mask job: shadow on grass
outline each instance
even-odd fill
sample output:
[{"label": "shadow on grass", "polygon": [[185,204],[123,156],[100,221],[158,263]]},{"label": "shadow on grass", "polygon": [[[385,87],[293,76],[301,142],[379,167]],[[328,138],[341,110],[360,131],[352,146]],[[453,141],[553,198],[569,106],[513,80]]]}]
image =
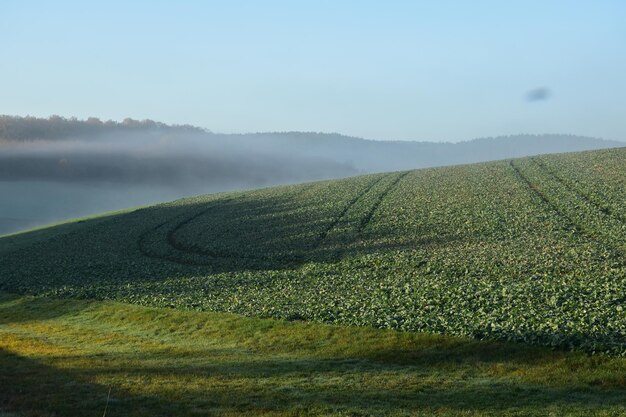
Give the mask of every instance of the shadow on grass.
[{"label": "shadow on grass", "polygon": [[[37,343],[22,345],[38,357],[25,357],[0,349],[0,408],[27,416],[84,416],[103,415],[109,386],[93,381],[112,381],[112,395],[107,416],[178,416],[229,413],[233,415],[271,413],[289,415],[404,415],[411,414],[472,415],[546,415],[556,410],[557,414],[591,415],[600,410],[626,414],[626,389],[617,369],[613,371],[614,380],[600,386],[585,383],[585,378],[570,381],[561,377],[551,382],[539,383],[513,377],[515,370],[544,373],[548,382],[551,370],[541,371],[569,355],[572,364],[586,366],[589,374],[604,360],[619,365],[618,360],[600,357],[590,358],[580,353],[566,353],[508,343],[478,341],[434,335],[417,335],[364,328],[352,328],[219,316],[163,310],[118,305],[125,319],[100,317],[115,308],[105,308],[96,315],[86,314],[72,323],[83,327],[85,338],[75,341],[76,336],[57,334],[49,341],[45,332],[16,326],[18,337],[24,328]],[[5,334],[11,335],[11,323],[21,320],[45,320],[78,313],[98,303],[27,298],[22,302],[12,296],[0,296],[1,325],[7,325]],[[118,335],[123,347],[120,352],[89,341],[93,332],[105,338],[110,334]],[[68,355],[67,343],[81,343],[82,354]],[[154,334],[155,329],[168,330],[173,327],[175,332],[162,337]],[[498,367],[510,370],[502,375],[495,371]],[[59,321],[55,327],[61,330],[66,323]],[[53,347],[64,347],[57,355]],[[189,335],[187,328],[196,330]]]},{"label": "shadow on grass", "polygon": [[166,400],[150,396],[133,396],[114,387],[105,386],[81,379],[81,374],[62,370],[45,365],[35,360],[26,358],[0,349],[0,363],[2,367],[0,374],[0,409],[17,413],[21,416],[45,417],[60,416],[102,416],[107,405],[108,392],[111,387],[111,396],[108,402],[107,416],[165,416],[174,415],[176,411],[181,410],[184,416],[185,404],[174,404]]},{"label": "shadow on grass", "polygon": [[88,302],[84,302],[72,300],[57,300],[42,298],[31,298],[5,293],[0,293],[0,325],[25,322],[50,320],[70,315],[78,315],[82,310],[88,306]]},{"label": "shadow on grass", "polygon": [[444,416],[471,412],[482,415],[501,415],[506,412],[522,415],[551,411],[572,412],[576,415],[590,415],[599,410],[625,411],[626,394],[624,390],[557,388],[491,378],[448,378],[443,368],[438,371],[432,363],[430,369],[417,365],[403,367],[360,360],[290,359],[281,358],[259,361],[237,361],[208,365],[185,363],[185,359],[170,358],[169,363],[157,366],[149,359],[145,365],[134,360],[131,366],[120,362],[110,368],[62,370],[0,350],[0,361],[3,371],[0,375],[0,407],[28,416],[66,415],[77,416],[101,415],[107,402],[108,386],[89,382],[101,377],[114,380],[141,381],[150,388],[151,395],[133,394],[113,386],[107,416],[172,416],[217,414],[221,412],[261,414],[273,412],[288,415],[311,415],[335,413],[339,415],[403,415],[420,412],[441,412]]}]

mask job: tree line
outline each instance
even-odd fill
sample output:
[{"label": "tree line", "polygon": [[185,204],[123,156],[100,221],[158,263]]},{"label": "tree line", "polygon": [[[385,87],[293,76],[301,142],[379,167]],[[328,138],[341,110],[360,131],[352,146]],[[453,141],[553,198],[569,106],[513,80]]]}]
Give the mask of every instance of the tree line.
[{"label": "tree line", "polygon": [[82,138],[98,136],[105,134],[134,133],[155,131],[164,132],[169,132],[173,131],[189,133],[207,132],[200,128],[189,125],[169,125],[148,119],[138,120],[127,118],[120,122],[111,120],[103,121],[96,117],[92,117],[82,120],[75,117],[67,118],[56,115],[45,118],[41,118],[29,116],[24,117],[5,115],[0,115],[0,139],[17,141],[34,140],[55,140],[71,138]]}]

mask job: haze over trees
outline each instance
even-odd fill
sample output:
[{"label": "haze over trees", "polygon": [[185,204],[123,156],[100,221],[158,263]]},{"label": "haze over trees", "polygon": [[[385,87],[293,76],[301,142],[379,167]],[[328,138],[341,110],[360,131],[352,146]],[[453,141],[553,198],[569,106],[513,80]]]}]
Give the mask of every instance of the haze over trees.
[{"label": "haze over trees", "polygon": [[546,153],[576,151],[623,146],[625,143],[563,134],[537,135],[516,135],[494,138],[482,138],[464,142],[452,143],[368,140],[331,133],[299,132],[281,132],[238,134],[219,134],[188,125],[170,125],[150,120],[139,121],[128,118],[120,122],[104,121],[94,118],[83,120],[53,116],[47,118],[0,116],[0,180],[55,179],[66,181],[104,180],[122,182],[176,182],[195,178],[207,182],[232,186],[233,180],[244,186],[271,185],[279,183],[338,177],[354,174],[477,162]]},{"label": "haze over trees", "polygon": [[453,143],[369,140],[332,133],[298,132],[280,132],[237,134],[222,134],[187,125],[170,125],[150,120],[139,121],[128,118],[121,122],[105,121],[95,118],[84,120],[54,116],[47,118],[6,116],[0,116],[0,193],[12,196],[11,201],[0,204],[0,233],[18,230],[52,221],[137,205],[159,202],[192,195],[351,176],[362,174],[477,162],[547,153],[577,151],[624,146],[625,143],[571,135],[518,135]]},{"label": "haze over trees", "polygon": [[56,140],[74,138],[82,138],[93,137],[98,135],[115,133],[124,134],[157,130],[166,132],[175,130],[179,132],[203,132],[203,129],[187,125],[176,125],[172,126],[151,120],[135,120],[131,118],[127,118],[120,122],[110,120],[103,121],[95,117],[90,117],[85,120],[80,120],[75,117],[66,118],[54,114],[48,118],[39,118],[30,116],[20,117],[5,115],[0,115],[0,138],[7,140]]}]

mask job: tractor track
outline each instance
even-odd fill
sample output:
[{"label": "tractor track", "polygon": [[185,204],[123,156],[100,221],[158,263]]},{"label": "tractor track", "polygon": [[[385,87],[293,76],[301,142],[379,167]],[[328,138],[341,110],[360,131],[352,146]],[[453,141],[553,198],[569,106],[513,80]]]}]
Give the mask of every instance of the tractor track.
[{"label": "tractor track", "polygon": [[[306,257],[300,256],[279,257],[253,256],[233,252],[210,249],[191,244],[186,244],[177,239],[176,234],[181,228],[214,209],[221,203],[234,200],[229,199],[215,203],[175,224],[165,233],[165,240],[168,246],[175,251],[172,255],[156,253],[148,248],[145,241],[150,234],[156,232],[172,220],[163,222],[142,233],[138,239],[137,244],[140,252],[145,256],[184,265],[205,266],[213,266],[218,260],[246,260],[258,262],[287,263],[286,267],[306,261]],[[339,214],[321,233],[311,250],[314,250],[322,246],[329,233],[340,223],[350,209],[356,205],[370,190],[384,178],[392,174],[388,174],[374,180],[362,190],[359,194],[349,201]],[[185,259],[175,255],[176,251],[181,255],[197,255],[209,257],[206,261],[202,261],[190,259]],[[398,178],[392,185],[396,184],[399,180]],[[308,186],[302,193],[308,191]]]},{"label": "tractor track", "polygon": [[327,238],[330,233],[341,221],[352,207],[354,207],[358,201],[362,199],[371,189],[385,178],[392,174],[387,174],[378,178],[370,183],[365,189],[352,199],[348,203],[342,210],[338,217],[328,225],[325,229],[320,235],[317,242],[314,246],[314,248],[318,248],[322,246],[324,242]]},{"label": "tractor track", "polygon": [[587,239],[605,248],[610,252],[611,256],[614,260],[618,261],[620,265],[626,265],[626,255],[621,249],[617,248],[603,240],[587,232],[568,215],[549,199],[536,185],[532,183],[514,163],[511,159],[509,164],[518,180],[529,188],[541,201],[545,205],[554,211],[560,217],[565,221],[566,225],[572,228],[578,235]]},{"label": "tractor track", "polygon": [[400,181],[408,175],[412,171],[407,171],[402,173],[394,180],[388,186],[378,197],[368,212],[361,220],[358,227],[357,231],[361,234],[371,221],[374,215],[382,202],[393,189],[397,186]]},{"label": "tractor track", "polygon": [[626,216],[621,215],[620,213],[616,213],[612,208],[599,203],[593,198],[583,192],[569,181],[564,179],[559,176],[552,170],[546,166],[544,162],[539,160],[535,157],[531,157],[530,160],[538,166],[540,170],[544,172],[548,176],[565,187],[570,190],[580,198],[596,208],[600,212],[613,218],[622,223],[626,224]]}]

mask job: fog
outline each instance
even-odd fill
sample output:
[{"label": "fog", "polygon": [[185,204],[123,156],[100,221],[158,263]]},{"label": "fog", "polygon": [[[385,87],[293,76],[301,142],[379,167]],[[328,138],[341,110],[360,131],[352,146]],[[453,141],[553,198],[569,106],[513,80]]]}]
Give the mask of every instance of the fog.
[{"label": "fog", "polygon": [[328,157],[299,155],[295,161],[290,154],[261,141],[243,144],[224,140],[221,136],[206,134],[180,134],[175,136],[137,133],[93,138],[52,141],[6,142],[0,146],[0,180],[54,180],[68,182],[103,181],[118,183],[176,186],[227,189],[235,187],[253,187],[313,179],[340,177],[357,173],[357,169],[347,163],[339,162]]},{"label": "fog", "polygon": [[156,203],[195,195],[260,187],[355,175],[359,172],[354,166],[322,157],[301,155],[297,158],[261,143],[229,143],[216,135],[189,133],[180,133],[173,135],[151,132],[140,132],[56,140],[0,140],[0,235],[77,217],[136,206]]},{"label": "fog", "polygon": [[494,138],[486,138],[457,143],[374,141],[334,134],[303,132],[261,133],[234,135],[213,133],[188,126],[169,126],[150,121],[101,122],[95,118],[85,121],[55,117],[50,119],[16,118],[4,116],[0,121],[0,234],[26,229],[70,218],[201,194],[344,177],[372,172],[379,172],[468,163],[555,152],[576,151],[621,146],[625,143],[568,135],[522,135]]},{"label": "fog", "polygon": [[[0,193],[3,197],[0,204],[0,234],[28,229],[76,217],[141,205],[176,199],[188,195],[192,195],[198,190],[177,187],[157,186],[143,184],[139,185],[101,182],[97,183],[47,181],[30,181],[0,181]],[[214,192],[220,190],[207,188],[201,192]]]}]

